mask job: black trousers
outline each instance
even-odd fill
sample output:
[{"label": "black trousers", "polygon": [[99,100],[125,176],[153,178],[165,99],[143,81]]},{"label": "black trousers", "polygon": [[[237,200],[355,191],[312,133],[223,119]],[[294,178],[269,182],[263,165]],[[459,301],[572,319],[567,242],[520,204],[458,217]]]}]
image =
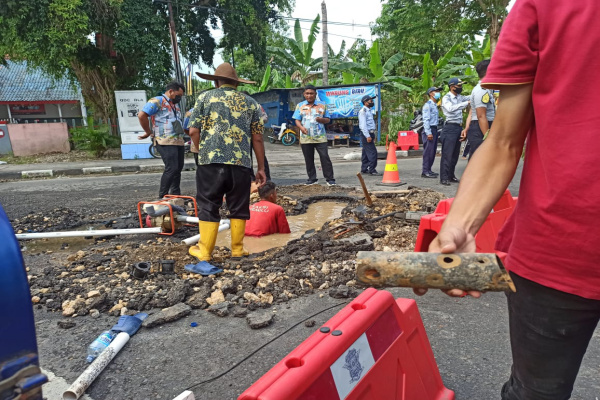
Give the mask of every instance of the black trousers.
[{"label": "black trousers", "polygon": [[428,136],[426,132],[423,131],[422,135],[423,147],[423,155],[422,170],[422,174],[430,174],[433,172],[431,168],[434,162],[437,150],[438,139],[438,135],[437,126],[431,126],[431,132],[433,137],[432,141],[428,140]]},{"label": "black trousers", "polygon": [[377,163],[377,150],[375,144],[375,131],[369,133],[371,138],[371,142],[368,142],[366,137],[361,134],[362,155],[361,158],[361,172],[368,173],[376,171]]},{"label": "black trousers", "polygon": [[452,179],[455,175],[455,168],[459,158],[460,150],[460,135],[462,130],[459,124],[445,123],[442,133],[442,152],[440,168],[440,180],[443,181]]},{"label": "black trousers", "polygon": [[507,294],[509,315],[509,323],[513,362],[511,376],[502,389],[501,400],[562,400],[569,399],[585,352],[600,318],[600,300],[591,300],[546,287],[511,273],[517,292]]},{"label": "black trousers", "polygon": [[181,179],[181,174],[184,164],[185,151],[184,146],[170,145],[158,145],[157,143],[156,147],[160,155],[165,166],[161,179],[159,191],[159,198],[163,198],[166,194],[181,195],[180,183]]},{"label": "black trousers", "polygon": [[[479,146],[482,144],[485,133],[481,131],[481,129],[477,120],[472,121],[467,132],[467,138],[471,147],[469,158],[469,161]],[[488,121],[490,129],[493,121]]]},{"label": "black trousers", "polygon": [[225,164],[207,164],[198,166],[196,172],[196,181],[197,193],[196,197],[199,209],[199,217],[200,221],[216,222],[220,221],[219,209],[221,208],[223,201],[225,195],[230,218],[247,220],[251,217],[249,208],[251,180],[250,175],[250,169],[242,166],[229,165]]},{"label": "black trousers", "polygon": [[301,146],[305,162],[308,179],[312,181],[316,181],[317,177],[314,159],[314,151],[316,150],[319,156],[323,174],[327,182],[335,182],[333,167],[328,154],[328,149],[327,142],[322,143],[301,144]]},{"label": "black trousers", "polygon": [[471,153],[471,147],[470,143],[467,139],[462,156],[466,158],[467,156],[468,158],[470,151]]}]

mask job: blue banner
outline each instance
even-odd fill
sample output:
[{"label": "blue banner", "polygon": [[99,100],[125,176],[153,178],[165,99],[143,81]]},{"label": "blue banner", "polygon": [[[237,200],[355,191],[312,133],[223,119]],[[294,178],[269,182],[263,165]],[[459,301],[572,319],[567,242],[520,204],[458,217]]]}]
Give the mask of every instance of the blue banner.
[{"label": "blue banner", "polygon": [[[368,95],[372,97],[377,96],[377,86],[356,86],[356,87],[320,89],[317,90],[317,99],[326,103],[331,119],[342,118],[357,117],[358,113],[363,106],[361,100],[363,96]],[[375,99],[375,110],[379,110],[379,99]]]}]

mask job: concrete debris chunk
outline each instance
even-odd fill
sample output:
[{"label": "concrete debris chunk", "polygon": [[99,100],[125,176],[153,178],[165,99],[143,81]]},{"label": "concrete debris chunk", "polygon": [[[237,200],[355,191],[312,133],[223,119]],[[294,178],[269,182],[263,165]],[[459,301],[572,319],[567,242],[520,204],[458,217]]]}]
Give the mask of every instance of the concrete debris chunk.
[{"label": "concrete debris chunk", "polygon": [[179,303],[171,307],[166,308],[155,314],[148,317],[143,323],[143,327],[148,328],[152,328],[166,323],[175,321],[188,315],[191,313],[191,307],[183,303]]}]

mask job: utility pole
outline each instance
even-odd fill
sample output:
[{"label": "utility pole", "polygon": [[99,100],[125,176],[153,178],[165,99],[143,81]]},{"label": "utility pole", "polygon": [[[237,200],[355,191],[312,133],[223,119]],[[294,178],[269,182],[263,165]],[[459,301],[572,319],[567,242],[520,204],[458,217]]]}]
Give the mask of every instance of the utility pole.
[{"label": "utility pole", "polygon": [[175,25],[173,16],[172,1],[168,0],[168,11],[169,17],[170,35],[172,47],[173,56],[176,78],[177,82],[183,83],[183,74],[181,70],[181,66],[180,64],[178,46]]},{"label": "utility pole", "polygon": [[323,0],[321,5],[322,9],[322,27],[323,43],[322,45],[323,49],[323,53],[322,59],[323,65],[322,69],[323,73],[323,86],[328,86],[328,61],[329,51],[328,41],[327,18],[327,13],[325,0]]}]

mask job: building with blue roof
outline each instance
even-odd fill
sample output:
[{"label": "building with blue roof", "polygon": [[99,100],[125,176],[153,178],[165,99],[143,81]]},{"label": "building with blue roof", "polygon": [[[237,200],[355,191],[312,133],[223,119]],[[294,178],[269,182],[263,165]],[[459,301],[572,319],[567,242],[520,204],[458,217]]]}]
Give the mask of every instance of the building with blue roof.
[{"label": "building with blue roof", "polygon": [[86,110],[80,87],[65,78],[56,80],[37,69],[28,67],[27,62],[16,62],[6,59],[6,65],[0,65],[0,123],[33,123],[56,122],[66,122],[69,127],[86,125]]}]

